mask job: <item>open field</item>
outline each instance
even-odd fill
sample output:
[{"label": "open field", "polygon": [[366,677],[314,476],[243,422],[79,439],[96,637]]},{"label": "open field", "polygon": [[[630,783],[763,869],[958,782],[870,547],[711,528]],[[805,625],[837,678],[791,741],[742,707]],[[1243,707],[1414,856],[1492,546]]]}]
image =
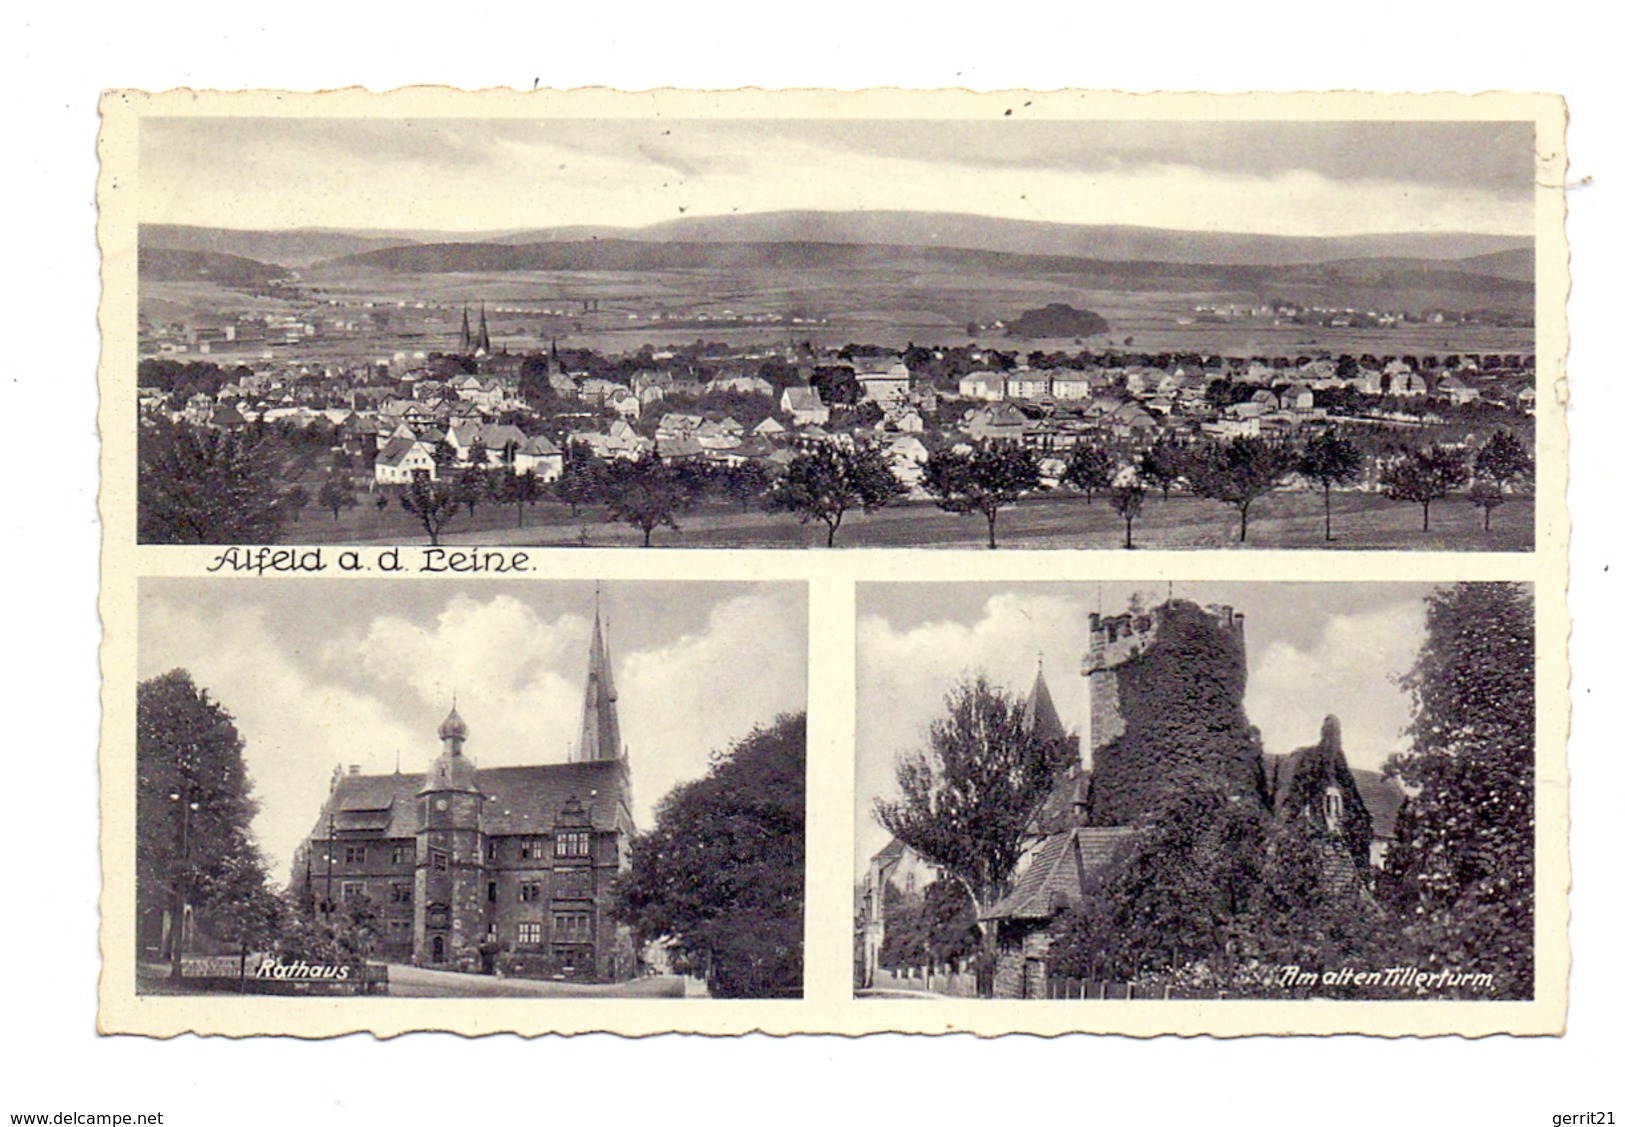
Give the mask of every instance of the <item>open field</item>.
[{"label": "open field", "polygon": [[[1083,343],[1092,348],[1118,347],[1141,351],[1194,351],[1242,356],[1294,356],[1304,353],[1399,355],[1533,351],[1533,329],[1487,325],[1409,324],[1386,329],[1280,325],[1265,317],[1192,324],[1196,304],[1255,304],[1273,297],[1367,308],[1475,307],[1475,294],[1385,294],[1360,285],[1333,294],[1294,287],[1131,290],[1104,288],[1075,275],[926,272],[875,266],[846,270],[545,271],[414,274],[332,266],[319,280],[320,293],[299,301],[249,297],[202,283],[142,281],[141,308],[151,321],[221,320],[233,309],[357,317],[371,309],[388,308],[390,327],[365,335],[324,335],[299,344],[269,349],[278,359],[322,361],[454,348],[463,303],[487,303],[494,343],[512,352],[538,351],[552,341],[611,354],[692,342],[698,338],[741,346],[779,346],[792,339],[827,347],[856,342],[898,347],[913,343],[951,346],[968,344],[967,321],[988,323],[1057,301],[1098,311],[1112,328]],[[1024,342],[990,329],[977,334],[980,343],[1015,350],[1077,348],[1071,339]],[[749,323],[742,316],[802,317],[806,323]],[[251,358],[267,349],[255,344],[241,350]],[[596,311],[576,312],[584,301],[597,301]]]},{"label": "open field", "polygon": [[[1434,503],[1428,533],[1421,530],[1421,507],[1363,493],[1333,494],[1333,542],[1325,542],[1321,496],[1302,492],[1269,495],[1251,507],[1247,544],[1238,543],[1239,517],[1232,506],[1176,494],[1167,501],[1151,494],[1133,531],[1136,549],[1321,549],[1433,551],[1532,551],[1534,503],[1528,496],[1511,497],[1495,514],[1490,532],[1482,529],[1482,513],[1462,497]],[[636,547],[642,534],[628,525],[605,523],[601,507],[584,508],[573,520],[566,505],[549,502],[525,509],[524,527],[516,527],[512,508],[481,506],[472,520],[462,512],[442,531],[441,543],[519,546]],[[1080,495],[1041,496],[1005,508],[997,519],[1000,548],[1119,549],[1124,526],[1103,498],[1088,504]],[[682,530],[656,529],[653,546],[693,548],[822,548],[826,532],[822,524],[801,525],[793,516],[716,505],[677,517]],[[985,523],[980,517],[951,515],[924,501],[893,506],[876,514],[849,513],[838,534],[837,547],[985,549]],[[344,512],[336,523],[326,511],[307,510],[299,522],[284,527],[284,540],[290,543],[428,543],[420,526],[394,503],[382,513],[370,504]]]}]

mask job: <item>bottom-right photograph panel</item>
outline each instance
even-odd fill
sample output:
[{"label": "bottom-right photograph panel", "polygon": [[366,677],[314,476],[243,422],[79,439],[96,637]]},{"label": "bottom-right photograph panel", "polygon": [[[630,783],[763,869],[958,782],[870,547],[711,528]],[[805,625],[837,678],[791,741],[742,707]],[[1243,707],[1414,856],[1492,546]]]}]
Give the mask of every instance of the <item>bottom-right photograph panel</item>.
[{"label": "bottom-right photograph panel", "polygon": [[854,991],[859,999],[1289,999],[1531,1001],[1535,991],[1536,788],[1534,588],[1520,583],[954,583],[860,584],[857,599]]}]

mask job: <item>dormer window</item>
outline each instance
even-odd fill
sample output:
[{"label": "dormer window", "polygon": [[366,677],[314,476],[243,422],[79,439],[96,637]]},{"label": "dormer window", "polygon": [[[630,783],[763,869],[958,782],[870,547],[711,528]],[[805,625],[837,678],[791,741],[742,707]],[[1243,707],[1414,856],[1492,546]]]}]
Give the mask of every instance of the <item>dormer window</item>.
[{"label": "dormer window", "polygon": [[1344,795],[1339,787],[1333,785],[1327,787],[1324,798],[1324,818],[1326,826],[1329,832],[1335,835],[1340,833],[1344,812]]}]

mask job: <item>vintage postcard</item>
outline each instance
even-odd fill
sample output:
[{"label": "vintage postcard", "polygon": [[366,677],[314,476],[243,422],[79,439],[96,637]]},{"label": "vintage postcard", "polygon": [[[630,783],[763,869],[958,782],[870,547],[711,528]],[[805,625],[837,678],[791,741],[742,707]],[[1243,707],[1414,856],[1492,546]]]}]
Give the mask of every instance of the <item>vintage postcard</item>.
[{"label": "vintage postcard", "polygon": [[100,1029],[144,1034],[545,1033],[1556,1033],[1564,1027],[1568,967],[1564,107],[1550,95],[1201,95],[932,91],[416,91],[106,93],[102,125],[103,913]]}]

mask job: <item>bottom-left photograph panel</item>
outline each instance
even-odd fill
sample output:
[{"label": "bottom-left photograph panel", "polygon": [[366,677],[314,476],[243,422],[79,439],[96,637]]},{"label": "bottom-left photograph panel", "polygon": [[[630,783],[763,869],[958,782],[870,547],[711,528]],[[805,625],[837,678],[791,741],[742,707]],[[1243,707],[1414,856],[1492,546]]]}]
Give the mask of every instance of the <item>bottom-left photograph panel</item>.
[{"label": "bottom-left photograph panel", "polygon": [[133,940],[136,994],[374,995],[422,998],[799,998],[803,987],[808,593],[803,583],[150,579],[140,581],[134,744]]}]

